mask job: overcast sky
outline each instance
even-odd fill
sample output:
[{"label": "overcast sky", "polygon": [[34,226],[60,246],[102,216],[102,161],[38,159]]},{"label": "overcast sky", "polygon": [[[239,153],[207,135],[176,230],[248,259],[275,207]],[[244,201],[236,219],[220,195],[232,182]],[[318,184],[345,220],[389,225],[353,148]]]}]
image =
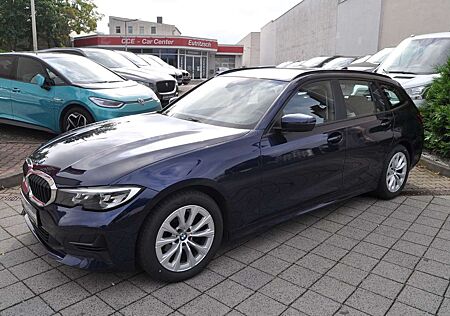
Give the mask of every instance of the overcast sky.
[{"label": "overcast sky", "polygon": [[279,16],[302,0],[188,0],[124,0],[118,1],[114,0],[94,0],[100,13],[104,14],[103,20],[98,23],[98,31],[108,33],[108,15],[116,16],[149,21],[156,21],[156,16],[162,16],[165,23],[177,25],[182,35],[217,39],[222,44],[234,44],[250,32],[259,31],[262,26]]}]

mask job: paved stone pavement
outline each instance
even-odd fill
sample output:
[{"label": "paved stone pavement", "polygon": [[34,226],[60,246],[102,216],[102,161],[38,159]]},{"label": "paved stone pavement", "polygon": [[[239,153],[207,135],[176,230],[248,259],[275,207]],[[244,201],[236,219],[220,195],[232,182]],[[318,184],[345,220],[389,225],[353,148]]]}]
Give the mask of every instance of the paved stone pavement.
[{"label": "paved stone pavement", "polygon": [[428,314],[450,315],[450,196],[401,196],[389,202],[366,196],[354,198],[342,204],[309,213],[277,226],[257,236],[223,246],[218,254],[203,273],[185,282],[170,284],[153,281],[140,271],[129,273],[94,273],[59,265],[47,258],[44,248],[36,241],[24,224],[18,199],[18,187],[0,191],[0,315],[109,315],[290,315],[424,315]]}]

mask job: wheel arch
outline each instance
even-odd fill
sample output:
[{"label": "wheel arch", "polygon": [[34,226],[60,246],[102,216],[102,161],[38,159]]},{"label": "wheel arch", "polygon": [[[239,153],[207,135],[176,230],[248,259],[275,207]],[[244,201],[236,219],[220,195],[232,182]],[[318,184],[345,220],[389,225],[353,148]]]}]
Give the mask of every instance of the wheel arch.
[{"label": "wheel arch", "polygon": [[[148,211],[144,218],[146,218],[151,215],[153,209],[160,203],[164,200],[169,197],[173,194],[188,190],[198,191],[207,195],[215,201],[219,207],[222,216],[223,222],[223,238],[228,239],[228,233],[229,209],[229,204],[218,183],[212,180],[208,179],[190,179],[172,185],[166,188],[157,194],[146,207]],[[142,230],[140,226],[139,231]]]},{"label": "wheel arch", "polygon": [[396,145],[400,145],[404,146],[407,150],[409,155],[409,160],[410,165],[412,164],[412,160],[414,156],[414,153],[412,145],[410,142],[404,139],[397,142]]}]

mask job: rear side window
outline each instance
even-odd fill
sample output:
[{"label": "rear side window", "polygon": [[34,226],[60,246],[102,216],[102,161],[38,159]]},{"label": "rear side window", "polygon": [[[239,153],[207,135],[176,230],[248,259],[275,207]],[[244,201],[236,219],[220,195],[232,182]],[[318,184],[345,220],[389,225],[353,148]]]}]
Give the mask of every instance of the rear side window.
[{"label": "rear side window", "polygon": [[390,104],[391,108],[395,108],[403,104],[404,100],[404,99],[397,89],[393,87],[385,85],[382,85],[381,88],[382,91]]},{"label": "rear side window", "polygon": [[304,114],[312,116],[316,118],[316,123],[320,124],[335,120],[334,99],[330,81],[320,81],[318,82],[310,83],[302,86],[288,102],[283,110],[283,114]]},{"label": "rear side window", "polygon": [[32,83],[32,79],[38,74],[40,74],[45,77],[47,77],[44,69],[41,63],[38,61],[34,59],[25,57],[19,57],[17,68],[17,72],[16,79],[27,83]]},{"label": "rear side window", "polygon": [[387,110],[385,103],[379,90],[375,84],[369,81],[349,80],[339,80],[339,84],[343,95],[347,114],[347,118],[363,116],[382,112]]},{"label": "rear side window", "polygon": [[0,56],[0,78],[11,79],[12,70],[13,66],[14,58],[13,56]]}]

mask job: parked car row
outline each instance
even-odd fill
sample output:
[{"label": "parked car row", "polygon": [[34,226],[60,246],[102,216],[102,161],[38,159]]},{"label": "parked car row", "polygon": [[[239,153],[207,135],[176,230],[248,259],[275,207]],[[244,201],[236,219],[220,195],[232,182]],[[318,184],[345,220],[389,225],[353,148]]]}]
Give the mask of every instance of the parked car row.
[{"label": "parked car row", "polygon": [[0,53],[0,122],[40,129],[56,133],[63,132],[95,122],[122,116],[159,110],[177,95],[178,84],[187,84],[190,80],[189,73],[180,71],[149,55],[137,55],[133,53],[94,48],[55,48],[33,53]]},{"label": "parked car row", "polygon": [[315,57],[305,61],[290,61],[279,64],[277,68],[304,68],[327,69],[345,69],[380,73],[385,74],[398,81],[406,90],[409,95],[417,106],[421,106],[425,98],[427,90],[433,79],[439,76],[437,68],[441,65],[445,64],[450,56],[450,32],[444,32],[410,37],[401,42],[396,48],[385,48],[373,55],[364,56],[359,58],[347,56],[325,56]]}]

